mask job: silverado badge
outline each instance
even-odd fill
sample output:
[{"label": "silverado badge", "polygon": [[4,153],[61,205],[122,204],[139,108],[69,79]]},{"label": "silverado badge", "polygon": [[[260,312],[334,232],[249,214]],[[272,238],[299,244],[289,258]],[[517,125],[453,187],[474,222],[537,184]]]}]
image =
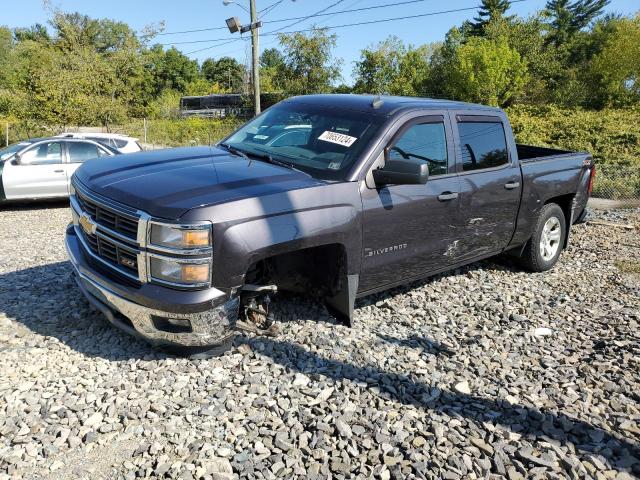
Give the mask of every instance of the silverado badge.
[{"label": "silverado badge", "polygon": [[91,235],[95,235],[97,227],[97,225],[89,216],[83,213],[79,217],[79,223],[82,228],[86,233]]}]

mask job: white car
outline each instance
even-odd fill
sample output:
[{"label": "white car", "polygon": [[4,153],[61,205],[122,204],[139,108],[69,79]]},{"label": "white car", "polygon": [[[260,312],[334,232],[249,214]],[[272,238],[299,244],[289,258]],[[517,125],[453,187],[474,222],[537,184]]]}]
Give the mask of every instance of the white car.
[{"label": "white car", "polygon": [[80,138],[92,140],[115,149],[122,153],[134,153],[143,150],[137,138],[130,137],[125,135],[109,133],[85,133],[68,132],[57,135],[57,137],[70,138]]},{"label": "white car", "polygon": [[10,146],[0,151],[0,202],[7,200],[51,199],[68,197],[71,177],[77,168],[85,161],[120,154],[117,150],[89,139],[61,138],[52,137],[30,139]]}]

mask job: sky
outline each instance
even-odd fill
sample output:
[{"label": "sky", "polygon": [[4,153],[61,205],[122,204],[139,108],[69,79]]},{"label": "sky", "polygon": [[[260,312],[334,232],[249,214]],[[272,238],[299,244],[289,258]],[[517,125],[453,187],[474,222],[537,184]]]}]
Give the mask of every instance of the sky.
[{"label": "sky", "polygon": [[[449,29],[474,16],[480,0],[418,0],[408,4],[348,13],[331,13],[346,10],[365,8],[401,2],[406,0],[265,0],[255,0],[259,11],[277,2],[275,7],[259,17],[265,23],[261,30],[260,49],[278,46],[277,37],[268,33],[285,27],[283,31],[303,30],[315,26],[336,26],[364,22],[375,22],[370,24],[331,29],[338,37],[334,54],[343,60],[342,71],[344,83],[352,84],[353,63],[359,58],[361,50],[394,34],[408,44],[419,45],[442,40]],[[152,43],[174,44],[178,49],[201,62],[209,57],[231,56],[246,64],[251,55],[249,35],[230,34],[226,28],[225,19],[236,15],[244,25],[249,23],[249,15],[242,7],[249,8],[249,0],[235,0],[237,4],[223,5],[222,0],[50,0],[50,6],[69,12],[77,11],[95,18],[109,18],[125,22],[138,31],[149,24],[164,24],[164,33],[213,28],[217,30],[178,34],[167,34],[156,37]],[[0,0],[0,24],[11,28],[28,26],[37,23],[46,23],[51,15],[41,0]],[[546,0],[523,0],[513,3],[509,13],[527,17],[543,8]],[[606,11],[628,15],[640,11],[639,0],[612,0]],[[377,22],[377,20],[470,8],[474,9],[387,22]],[[329,7],[324,13],[332,15],[314,17],[292,25],[295,21],[269,23],[275,20],[308,16]],[[200,43],[177,43],[203,41]]]}]

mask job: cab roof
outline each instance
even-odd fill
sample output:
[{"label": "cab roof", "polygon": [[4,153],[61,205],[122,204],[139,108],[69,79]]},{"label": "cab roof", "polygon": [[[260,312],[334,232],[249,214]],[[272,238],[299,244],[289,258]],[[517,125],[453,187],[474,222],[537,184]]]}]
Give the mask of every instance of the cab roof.
[{"label": "cab roof", "polygon": [[[321,107],[328,107],[345,108],[365,113],[391,116],[402,111],[417,109],[442,109],[446,110],[467,109],[480,110],[494,112],[500,112],[500,108],[477,104],[441,99],[380,95],[382,96],[363,94],[319,94],[294,97],[287,99],[283,103],[306,104]],[[379,105],[374,108],[374,102]]]}]

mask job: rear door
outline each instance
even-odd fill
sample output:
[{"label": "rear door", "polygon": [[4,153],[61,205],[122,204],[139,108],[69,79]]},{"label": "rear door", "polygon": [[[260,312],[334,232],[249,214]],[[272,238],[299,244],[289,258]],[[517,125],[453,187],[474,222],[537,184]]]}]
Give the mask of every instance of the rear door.
[{"label": "rear door", "polygon": [[507,135],[512,131],[499,115],[480,115],[473,113],[452,114],[452,122],[456,131],[456,145],[460,186],[460,203],[463,233],[457,245],[456,256],[461,260],[498,253],[508,245],[514,232],[521,191],[521,175],[519,166],[511,154]]},{"label": "rear door", "polygon": [[61,141],[49,141],[37,143],[20,154],[20,163],[13,160],[6,162],[3,172],[3,181],[6,199],[48,198],[63,197],[68,195],[67,182],[65,168],[63,147]]},{"label": "rear door", "polygon": [[73,174],[81,164],[88,160],[99,158],[112,155],[107,150],[95,142],[83,140],[69,140],[66,142],[66,147],[68,158],[68,162],[66,165],[68,183],[67,188],[69,188],[70,181]]},{"label": "rear door", "polygon": [[443,114],[426,116],[410,119],[401,126],[386,147],[390,158],[420,158],[429,163],[429,177],[426,185],[388,185],[374,189],[362,181],[361,194],[363,205],[363,244],[364,248],[359,290],[366,291],[407,280],[446,266],[454,260],[449,254],[450,245],[459,234],[459,183],[455,168],[452,134],[447,116]]}]

